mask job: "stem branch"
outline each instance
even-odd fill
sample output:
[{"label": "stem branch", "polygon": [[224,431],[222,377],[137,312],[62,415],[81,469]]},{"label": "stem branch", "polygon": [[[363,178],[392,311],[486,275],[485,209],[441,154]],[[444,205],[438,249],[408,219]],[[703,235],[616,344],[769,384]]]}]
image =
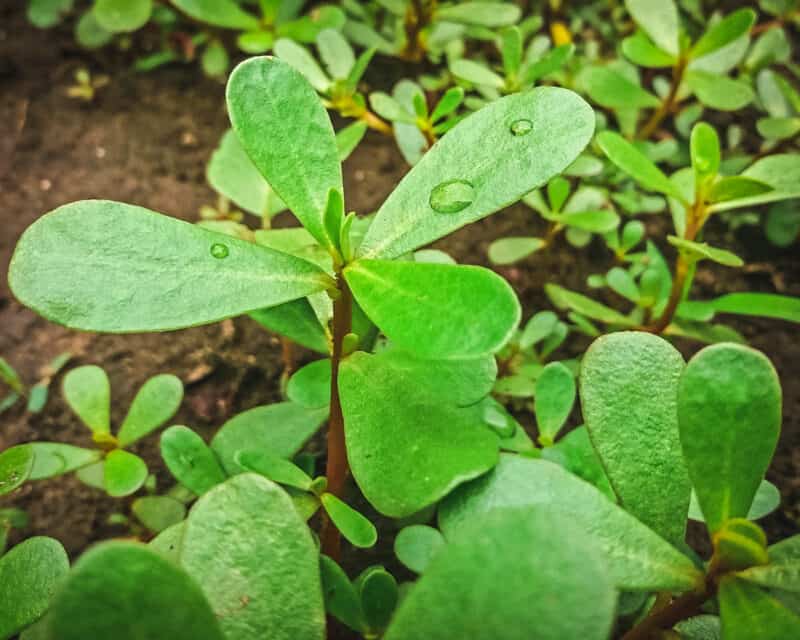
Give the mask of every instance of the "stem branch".
[{"label": "stem branch", "polygon": [[635,137],[640,140],[647,140],[653,135],[665,117],[671,113],[675,106],[677,99],[678,93],[688,62],[684,57],[681,57],[673,68],[672,81],[668,95],[657,109],[653,113],[649,119]]}]

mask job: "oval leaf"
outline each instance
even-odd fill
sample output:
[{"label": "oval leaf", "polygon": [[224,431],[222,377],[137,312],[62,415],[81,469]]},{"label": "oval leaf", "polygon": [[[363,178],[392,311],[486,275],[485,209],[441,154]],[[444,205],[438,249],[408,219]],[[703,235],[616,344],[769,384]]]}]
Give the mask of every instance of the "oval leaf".
[{"label": "oval leaf", "polygon": [[107,493],[113,497],[123,497],[135,493],[144,483],[147,477],[148,471],[146,464],[140,457],[120,449],[116,449],[108,454],[105,460],[104,469],[104,483]]},{"label": "oval leaf", "polygon": [[374,546],[378,536],[377,531],[372,523],[360,513],[332,494],[328,493],[323,493],[320,498],[323,506],[331,520],[344,537],[356,547],[367,548]]},{"label": "oval leaf", "polygon": [[184,426],[172,426],[161,435],[161,454],[172,475],[184,486],[199,496],[205,493],[215,486],[225,481],[226,475],[212,450],[206,444],[200,436],[190,429]]},{"label": "oval leaf", "polygon": [[34,449],[28,445],[18,445],[5,450],[0,453],[0,496],[10,493],[22,485],[28,478],[33,470],[34,460]]},{"label": "oval leaf", "polygon": [[146,381],[135,397],[119,431],[118,436],[120,447],[125,447],[152,432],[172,417],[178,409],[183,397],[183,385],[180,379],[173,375],[167,374],[160,374]]},{"label": "oval leaf", "polygon": [[110,385],[107,375],[100,367],[93,365],[87,365],[70,370],[65,376],[62,388],[63,394],[68,405],[95,434],[110,434]]}]

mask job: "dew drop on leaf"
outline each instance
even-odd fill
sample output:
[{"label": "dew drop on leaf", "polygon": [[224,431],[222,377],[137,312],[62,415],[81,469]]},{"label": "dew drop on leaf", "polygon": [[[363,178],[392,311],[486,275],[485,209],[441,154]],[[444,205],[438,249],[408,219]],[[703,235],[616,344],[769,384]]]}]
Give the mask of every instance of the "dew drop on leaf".
[{"label": "dew drop on leaf", "polygon": [[429,200],[430,207],[440,213],[456,213],[470,206],[474,200],[475,194],[473,186],[465,180],[456,179],[440,183],[432,189]]},{"label": "dew drop on leaf", "polygon": [[215,258],[220,259],[226,258],[229,254],[229,250],[227,246],[223,244],[219,243],[214,243],[211,247],[210,251],[211,255]]},{"label": "dew drop on leaf", "polygon": [[527,119],[519,119],[510,124],[510,130],[513,135],[519,137],[524,136],[530,133],[533,129],[533,124],[531,120]]}]

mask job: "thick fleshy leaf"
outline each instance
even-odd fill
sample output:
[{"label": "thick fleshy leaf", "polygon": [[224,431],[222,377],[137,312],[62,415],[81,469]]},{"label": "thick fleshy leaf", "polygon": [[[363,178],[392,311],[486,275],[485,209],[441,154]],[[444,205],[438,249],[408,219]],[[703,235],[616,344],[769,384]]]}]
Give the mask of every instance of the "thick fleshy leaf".
[{"label": "thick fleshy leaf", "polygon": [[637,30],[635,34],[624,39],[621,48],[624,55],[631,61],[637,65],[650,68],[657,68],[672,67],[676,62],[676,58],[661,49],[641,30]]},{"label": "thick fleshy leaf", "polygon": [[491,243],[488,250],[489,259],[493,264],[500,265],[505,265],[514,263],[527,257],[542,248],[546,245],[544,239],[535,237],[506,237],[497,240]]},{"label": "thick fleshy leaf", "polygon": [[330,403],[331,393],[331,360],[326,358],[309,363],[295,372],[288,381],[286,392],[288,399],[306,408],[312,409],[325,407]]},{"label": "thick fleshy leaf", "polygon": [[724,343],[706,347],[690,360],[682,375],[678,397],[678,411],[681,444],[690,476],[709,530],[715,533],[728,518],[746,517],[775,449],[781,422],[781,389],[777,375],[769,360],[762,353],[741,345]]},{"label": "thick fleshy leaf", "polygon": [[657,97],[629,79],[624,75],[609,67],[593,66],[585,69],[580,75],[580,80],[586,91],[593,101],[604,107],[615,109],[651,108],[658,107],[660,102]]},{"label": "thick fleshy leaf", "polygon": [[100,367],[93,365],[86,365],[70,370],[64,377],[62,389],[66,401],[69,406],[92,431],[96,435],[110,435],[110,385],[107,375]]},{"label": "thick fleshy leaf", "polygon": [[677,186],[648,158],[632,144],[616,133],[611,131],[604,131],[597,135],[597,142],[612,162],[629,175],[637,182],[646,189],[659,192],[683,201],[683,195]]},{"label": "thick fleshy leaf", "polygon": [[359,248],[358,256],[366,258],[392,258],[417,248],[513,203],[569,166],[590,140],[594,130],[594,115],[589,105],[574,93],[560,88],[544,87],[496,100],[462,121],[433,146],[406,176],[383,204]]},{"label": "thick fleshy leaf", "polygon": [[715,129],[706,123],[700,122],[693,127],[690,140],[691,159],[695,177],[695,184],[700,185],[705,180],[716,175],[719,169],[720,159],[720,148],[719,139]]},{"label": "thick fleshy leaf", "polygon": [[726,16],[708,29],[693,46],[690,52],[691,57],[698,58],[709,54],[733,42],[749,31],[756,19],[756,12],[748,7],[736,11]]},{"label": "thick fleshy leaf", "polygon": [[113,33],[129,32],[137,30],[146,24],[150,17],[153,6],[152,0],[96,0],[92,10],[94,18],[100,26],[107,31]]},{"label": "thick fleshy leaf", "polygon": [[418,574],[423,573],[435,555],[444,547],[445,543],[443,536],[437,529],[426,525],[410,525],[402,529],[397,535],[394,542],[394,551],[399,561],[408,568]]},{"label": "thick fleshy leaf", "polygon": [[143,545],[114,541],[95,546],[80,558],[56,597],[46,619],[47,638],[53,640],[84,640],[88,638],[114,638],[118,640],[140,640],[144,638],[168,638],[176,640],[222,640],[223,636],[211,608],[197,584],[175,563]]},{"label": "thick fleshy leaf", "polygon": [[125,447],[152,432],[171,418],[178,409],[183,397],[183,385],[180,379],[173,375],[167,374],[161,374],[147,380],[135,397],[119,431],[118,436],[120,447]]},{"label": "thick fleshy leaf", "polygon": [[263,326],[280,334],[305,347],[324,354],[329,352],[328,341],[325,330],[319,320],[312,306],[307,298],[302,298],[273,307],[262,309],[248,314],[251,318]]},{"label": "thick fleshy leaf", "polygon": [[394,577],[381,566],[375,566],[367,569],[357,578],[356,585],[360,592],[361,603],[368,628],[374,632],[383,631],[388,625],[396,608],[399,597],[398,585]]},{"label": "thick fleshy leaf", "polygon": [[182,502],[167,496],[145,496],[134,501],[131,507],[133,513],[151,532],[158,533],[183,521],[186,514],[186,507]]},{"label": "thick fleshy leaf", "polygon": [[716,312],[744,315],[749,315],[786,320],[791,322],[800,323],[800,298],[766,293],[734,293],[721,296],[708,302]]},{"label": "thick fleshy leaf", "polygon": [[14,547],[0,558],[0,600],[3,604],[0,608],[0,638],[6,639],[11,637],[40,618],[49,608],[52,597],[69,570],[69,561],[65,550],[57,540],[46,537],[32,537]]},{"label": "thick fleshy leaf", "polygon": [[587,351],[582,363],[580,377],[581,403],[586,426],[611,483],[624,508],[671,543],[676,545],[683,541],[691,489],[688,474],[683,460],[677,422],[677,395],[678,383],[685,364],[682,356],[669,342],[655,335],[643,332],[618,332],[598,338]]},{"label": "thick fleshy leaf", "polygon": [[259,19],[247,12],[243,11],[235,0],[172,0],[173,4],[192,18],[215,26],[246,31],[258,30],[260,26]]},{"label": "thick fleshy leaf", "polygon": [[519,322],[521,312],[518,300],[508,283],[495,273],[480,267],[470,266],[361,259],[345,268],[345,278],[361,308],[389,339],[411,353],[430,358],[473,357],[494,353],[504,345]]},{"label": "thick fleshy leaf", "polygon": [[329,190],[334,189],[343,194],[342,176],[334,132],[329,117],[316,92],[302,75],[287,63],[271,56],[247,59],[232,72],[227,89],[227,102],[233,128],[251,160],[307,230],[325,247],[331,247],[336,243],[325,232],[323,218]]},{"label": "thick fleshy leaf", "polygon": [[202,495],[215,486],[225,481],[227,477],[214,453],[197,433],[185,426],[175,425],[164,431],[161,437],[160,445],[162,458],[172,474],[178,482],[198,496]]},{"label": "thick fleshy leaf", "polygon": [[71,472],[95,463],[101,459],[102,454],[99,450],[83,448],[61,443],[39,442],[34,442],[29,444],[34,453],[34,462],[29,479],[34,480],[45,479]]},{"label": "thick fleshy leaf", "polygon": [[541,640],[562,640],[569,638],[600,640],[607,638],[613,621],[617,595],[604,565],[602,553],[591,539],[563,517],[528,509],[503,509],[469,523],[433,559],[424,574],[404,598],[384,638],[392,640],[469,638],[475,640],[521,640],[535,637]]},{"label": "thick fleshy leaf", "polygon": [[323,493],[320,498],[323,507],[336,527],[349,542],[358,548],[368,548],[374,546],[378,537],[376,528],[367,518],[334,495],[329,493]]},{"label": "thick fleshy leaf", "polygon": [[672,56],[677,56],[679,52],[679,19],[677,7],[673,0],[625,0],[625,5],[634,20],[647,34],[657,46]]},{"label": "thick fleshy leaf", "polygon": [[219,622],[225,637],[231,640],[295,639],[314,640],[324,638],[325,621],[317,550],[307,526],[296,511],[288,494],[277,485],[258,475],[249,473],[239,475],[216,487],[201,497],[191,510],[187,520],[180,552],[180,563],[201,586]]},{"label": "thick fleshy leaf", "polygon": [[603,234],[612,231],[618,227],[620,220],[619,215],[610,210],[598,210],[594,211],[585,211],[565,212],[559,219],[560,222],[568,226],[594,233],[599,233]]},{"label": "thick fleshy leaf", "polygon": [[520,8],[507,2],[473,1],[467,1],[443,7],[437,10],[435,15],[437,19],[450,22],[481,26],[493,28],[511,25],[519,20],[521,13]]},{"label": "thick fleshy leaf", "polygon": [[[416,512],[440,499],[454,487],[491,469],[497,460],[498,442],[494,433],[485,425],[479,403],[464,407],[457,407],[457,399],[445,391],[442,384],[430,386],[425,382],[436,377],[424,361],[398,360],[388,352],[372,355],[358,352],[345,359],[341,366],[339,387],[345,422],[345,431],[348,459],[355,479],[365,496],[378,511],[392,517],[404,517]],[[450,375],[456,389],[473,376],[471,362],[433,363],[444,371],[452,367]]]},{"label": "thick fleshy leaf", "polygon": [[726,640],[786,640],[790,638],[800,637],[800,617],[784,606],[780,601],[764,592],[761,588],[739,578],[731,576],[723,579],[720,584],[719,599],[722,627],[722,637]]},{"label": "thick fleshy leaf", "polygon": [[123,497],[135,493],[144,483],[147,477],[148,471],[146,464],[140,457],[120,449],[116,449],[108,454],[105,460],[104,469],[104,483],[107,493],[113,497]]},{"label": "thick fleshy leaf", "polygon": [[34,460],[34,449],[28,445],[23,444],[15,446],[0,452],[0,496],[10,493],[22,485],[28,478],[33,470]]},{"label": "thick fleshy leaf", "polygon": [[288,301],[325,289],[332,283],[322,270],[309,262],[238,239],[211,232],[191,224],[138,207],[115,202],[90,200],[71,203],[41,217],[22,234],[9,267],[9,284],[19,300],[47,318],[75,329],[110,332],[161,331],[203,324]]},{"label": "thick fleshy leaf", "polygon": [[286,458],[294,456],[319,428],[328,415],[328,407],[310,410],[291,402],[283,402],[267,405],[258,406],[234,416],[223,425],[211,441],[211,448],[217,455],[225,471],[230,475],[241,472],[242,468],[235,460],[237,452],[248,449],[262,450],[274,455]]},{"label": "thick fleshy leaf", "polygon": [[725,76],[705,71],[699,71],[693,70],[686,73],[686,82],[701,103],[712,108],[725,111],[734,111],[742,108],[750,103],[755,95],[749,84],[741,80],[735,80]]},{"label": "thick fleshy leaf", "polygon": [[551,444],[571,413],[576,394],[576,386],[572,372],[563,364],[559,362],[552,362],[545,366],[536,381],[534,396],[534,406],[540,442]]},{"label": "thick fleshy leaf", "polygon": [[509,507],[524,507],[568,516],[571,530],[586,531],[597,540],[607,559],[609,573],[618,588],[637,591],[672,590],[688,590],[697,586],[703,577],[688,558],[631,515],[616,505],[591,485],[551,462],[503,454],[498,465],[488,474],[457,489],[442,502],[439,511],[439,526],[448,540],[471,522],[480,520],[485,513]]}]

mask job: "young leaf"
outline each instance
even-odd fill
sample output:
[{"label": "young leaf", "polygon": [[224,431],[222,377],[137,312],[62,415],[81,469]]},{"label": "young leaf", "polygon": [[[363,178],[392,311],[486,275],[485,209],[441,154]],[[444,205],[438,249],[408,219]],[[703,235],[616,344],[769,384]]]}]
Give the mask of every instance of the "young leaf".
[{"label": "young leaf", "polygon": [[500,265],[508,265],[523,259],[534,253],[545,246],[545,242],[542,238],[532,237],[506,237],[497,240],[491,243],[488,250],[489,259],[493,264]]},{"label": "young leaf", "polygon": [[224,235],[135,206],[109,201],[82,201],[63,206],[41,217],[22,234],[9,267],[9,284],[19,300],[45,317],[75,329],[111,332],[162,331],[207,323],[309,295],[329,287],[332,280],[316,266],[303,260]]},{"label": "young leaf", "polygon": [[313,480],[299,467],[286,459],[275,456],[260,450],[242,450],[236,456],[236,461],[243,469],[257,473],[277,483],[293,487],[305,491],[312,491]]},{"label": "young leaf", "polygon": [[54,600],[45,622],[50,637],[62,640],[84,640],[88,638],[114,638],[118,640],[132,640],[161,637],[177,640],[223,640],[217,620],[197,584],[176,564],[146,546],[127,542],[113,541],[92,548],[80,558]]},{"label": "young leaf", "polygon": [[695,185],[702,185],[705,180],[714,177],[719,170],[720,158],[720,149],[719,140],[715,129],[706,123],[700,122],[693,127],[690,140],[691,161],[695,177]]},{"label": "young leaf", "polygon": [[184,520],[186,513],[186,508],[182,502],[167,496],[146,496],[133,501],[131,508],[133,513],[151,532],[158,533]]},{"label": "young leaf", "polygon": [[287,458],[294,456],[319,428],[328,415],[328,407],[310,410],[291,402],[283,402],[252,408],[233,417],[224,424],[213,438],[210,446],[229,475],[240,473],[242,469],[235,459],[237,452],[247,449],[263,450],[280,457]]},{"label": "young leaf", "polygon": [[[396,360],[391,351],[375,355],[357,352],[344,360],[341,366],[339,388],[344,416],[347,453],[354,477],[365,496],[378,511],[392,517],[404,517],[414,513],[442,498],[455,486],[488,471],[497,461],[497,437],[484,424],[479,403],[458,408],[443,385],[427,385],[426,361]],[[450,367],[465,367],[455,360]]]},{"label": "young leaf", "polygon": [[520,306],[515,294],[506,281],[492,272],[482,267],[363,259],[350,264],[343,272],[355,298],[368,317],[397,345],[413,354],[428,358],[473,357],[494,353],[504,345],[519,322]]},{"label": "young leaf", "polygon": [[237,66],[230,76],[226,95],[233,128],[247,153],[258,169],[307,230],[326,248],[334,247],[334,242],[325,231],[323,219],[328,193],[332,188],[343,194],[342,176],[333,128],[327,113],[316,93],[303,76],[286,62],[270,57],[258,57],[249,59]]},{"label": "young leaf", "polygon": [[410,525],[400,530],[394,541],[394,551],[399,561],[408,568],[418,574],[422,574],[436,554],[444,547],[445,543],[443,536],[437,529],[424,525]]},{"label": "young leaf", "polygon": [[245,31],[259,30],[260,25],[259,20],[252,15],[242,10],[235,0],[172,0],[173,4],[179,9],[196,20],[220,27]]},{"label": "young leaf", "polygon": [[11,447],[5,450],[0,453],[0,496],[10,493],[22,485],[28,478],[33,470],[34,460],[34,450],[31,446],[23,444]]},{"label": "young leaf", "polygon": [[147,477],[148,471],[146,464],[140,457],[120,449],[115,449],[106,457],[104,467],[104,483],[107,493],[113,497],[124,497],[135,493],[144,483]]},{"label": "young leaf", "polygon": [[435,107],[430,117],[431,122],[436,122],[449,115],[459,107],[464,98],[464,90],[460,87],[450,87],[444,94]]},{"label": "young leaf", "polygon": [[574,638],[597,640],[607,638],[613,621],[616,595],[598,549],[591,539],[563,517],[524,509],[504,509],[471,522],[440,551],[403,600],[385,636],[386,640],[470,638],[476,640],[514,640],[533,637],[543,640]]},{"label": "young leaf", "polygon": [[57,540],[45,537],[32,537],[22,542],[0,557],[0,602],[4,603],[0,609],[0,638],[10,638],[35,622],[48,610],[53,595],[60,586],[69,569],[69,561],[65,550]]},{"label": "young leaf", "polygon": [[251,318],[266,328],[285,336],[300,345],[327,355],[329,351],[327,335],[307,297],[301,298],[277,306],[258,310],[248,314]]},{"label": "young leaf", "polygon": [[712,72],[693,70],[686,73],[686,82],[701,103],[712,108],[725,111],[733,111],[741,109],[750,103],[754,99],[755,94],[748,84],[740,80],[736,80]]},{"label": "young leaf", "polygon": [[637,30],[635,34],[624,39],[621,48],[623,54],[636,65],[651,68],[662,68],[674,66],[677,60],[674,56],[669,54],[657,47],[643,31]]},{"label": "young leaf", "polygon": [[507,76],[514,76],[519,72],[522,61],[523,51],[523,37],[519,28],[514,26],[504,30],[501,34],[501,52],[504,70]]},{"label": "young leaf", "polygon": [[587,351],[581,367],[580,382],[582,410],[589,434],[622,506],[649,527],[673,544],[679,544],[684,537],[691,487],[682,455],[678,430],[676,404],[678,382],[685,365],[681,354],[666,341],[657,336],[642,332],[620,332],[598,338]]},{"label": "young leaf", "polygon": [[100,27],[111,33],[120,33],[136,31],[145,25],[150,18],[153,7],[153,0],[96,0],[91,12]]},{"label": "young leaf", "polygon": [[681,202],[685,201],[683,195],[677,186],[667,178],[663,172],[639,150],[617,133],[610,131],[604,131],[597,135],[597,141],[604,152],[615,165],[628,174],[643,187],[649,190],[656,191],[675,198]]},{"label": "young leaf", "polygon": [[753,199],[764,194],[769,194],[774,191],[772,187],[765,183],[742,176],[729,176],[718,180],[712,187],[708,195],[708,199],[712,203],[726,202],[734,200],[748,198],[748,206],[752,204],[756,204]]},{"label": "young leaf", "polygon": [[193,507],[186,522],[180,553],[180,563],[201,586],[219,622],[225,637],[240,640],[262,640],[266,638],[298,638],[317,640],[324,638],[325,621],[317,550],[307,526],[297,513],[288,495],[277,485],[256,474],[249,473],[236,476],[206,493]]},{"label": "young leaf", "polygon": [[387,627],[396,608],[399,597],[398,585],[394,577],[382,567],[371,567],[364,571],[357,580],[363,612],[368,628],[373,631],[382,631]]},{"label": "young leaf", "polygon": [[797,548],[798,537],[794,536],[768,547],[769,564],[760,566],[754,566],[738,573],[737,576],[747,581],[765,588],[793,593],[800,593],[800,557],[798,557]]},{"label": "young leaf", "polygon": [[325,555],[320,555],[321,578],[326,612],[352,629],[359,631],[365,630],[366,626],[359,593],[342,568],[333,560]]},{"label": "young leaf", "polygon": [[732,267],[739,267],[744,265],[744,261],[740,258],[731,252],[713,247],[705,243],[694,242],[671,235],[666,238],[670,244],[678,248],[681,253],[691,262],[696,262],[703,259],[708,259],[719,264]]},{"label": "young leaf", "polygon": [[551,444],[571,413],[576,394],[576,387],[574,378],[570,370],[560,362],[553,362],[546,365],[537,379],[534,396],[534,406],[540,442]]},{"label": "young leaf", "polygon": [[571,43],[567,43],[558,46],[546,53],[542,58],[531,64],[524,70],[524,84],[532,84],[538,80],[562,68],[567,61],[571,58],[575,50],[575,45]]},{"label": "young leaf", "polygon": [[200,497],[215,486],[225,481],[226,475],[212,450],[208,447],[200,436],[187,427],[178,425],[170,427],[162,433],[160,444],[161,454],[168,468],[177,481]]},{"label": "young leaf", "polygon": [[756,14],[754,10],[749,8],[744,8],[731,13],[708,29],[693,46],[690,52],[691,58],[699,58],[715,51],[731,43],[749,32],[756,19]]},{"label": "young leaf", "polygon": [[105,435],[110,434],[110,385],[107,375],[100,367],[93,365],[87,365],[70,370],[64,377],[62,389],[67,404],[92,431],[96,435]]},{"label": "young leaf", "polygon": [[332,494],[325,492],[320,497],[321,503],[334,525],[350,543],[359,548],[368,548],[375,545],[378,536],[377,531],[372,523],[360,513]]},{"label": "young leaf", "polygon": [[312,362],[302,367],[292,375],[287,384],[286,393],[289,400],[309,409],[326,407],[330,403],[331,385],[331,362],[328,358]]},{"label": "young leaf", "polygon": [[636,323],[629,318],[610,308],[583,295],[568,290],[554,284],[545,284],[545,292],[556,306],[563,309],[568,308],[592,319],[611,324],[617,324],[623,326],[632,326]]},{"label": "young leaf", "polygon": [[117,435],[120,447],[126,447],[150,433],[162,425],[174,415],[181,403],[183,396],[183,384],[176,376],[168,374],[161,374],[147,380],[135,397]]},{"label": "young leaf", "polygon": [[678,396],[678,414],[681,444],[691,480],[710,532],[716,532],[728,518],[746,517],[776,446],[781,420],[781,390],[777,375],[768,359],[759,352],[741,345],[724,343],[706,347],[690,360],[681,378]]},{"label": "young leaf", "polygon": [[729,576],[722,579],[719,591],[719,599],[722,624],[722,637],[726,640],[782,640],[800,636],[800,617],[785,607],[780,601],[764,592],[758,587],[734,576]]},{"label": "young leaf", "polygon": [[576,94],[560,88],[543,87],[496,100],[464,120],[447,133],[409,172],[379,210],[358,251],[361,258],[392,258],[417,248],[513,203],[569,166],[590,140],[594,130],[594,115],[590,107]]},{"label": "young leaf", "polygon": [[457,489],[442,502],[439,511],[439,526],[448,541],[471,522],[478,522],[489,512],[514,507],[524,507],[530,512],[561,514],[569,519],[568,531],[588,532],[599,543],[608,564],[608,570],[617,588],[638,591],[668,590],[675,591],[689,590],[697,586],[702,577],[692,561],[631,515],[616,505],[594,487],[551,462],[503,454],[497,466],[488,474]]},{"label": "young leaf", "polygon": [[673,0],[625,0],[625,5],[634,20],[647,34],[654,43],[661,49],[672,56],[677,57],[679,53],[679,20],[677,7]]}]

